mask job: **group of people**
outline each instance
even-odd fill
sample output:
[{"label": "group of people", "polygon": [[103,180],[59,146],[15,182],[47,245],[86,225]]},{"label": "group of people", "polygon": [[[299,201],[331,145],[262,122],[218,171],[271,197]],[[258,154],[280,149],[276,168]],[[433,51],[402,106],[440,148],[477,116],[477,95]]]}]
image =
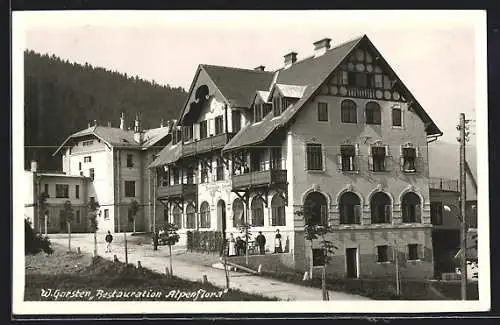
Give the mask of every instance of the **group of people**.
[{"label": "group of people", "polygon": [[[228,242],[228,256],[240,256],[246,254],[246,243],[239,235],[235,239],[233,234],[231,232]],[[255,241],[259,249],[259,254],[264,255],[265,253],[266,238],[260,230],[257,236],[256,235]],[[283,253],[282,242],[282,236],[277,228],[274,243],[274,253]]]}]

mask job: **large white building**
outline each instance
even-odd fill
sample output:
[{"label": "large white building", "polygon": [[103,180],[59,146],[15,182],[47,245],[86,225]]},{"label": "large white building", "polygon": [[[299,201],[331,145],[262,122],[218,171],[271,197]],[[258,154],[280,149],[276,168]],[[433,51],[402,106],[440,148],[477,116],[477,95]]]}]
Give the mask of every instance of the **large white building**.
[{"label": "large white building", "polygon": [[[431,277],[433,273],[433,260],[429,193],[428,144],[443,134],[368,38],[364,36],[331,48],[329,38],[314,42],[314,54],[298,62],[295,52],[285,54],[284,68],[266,72],[263,66],[252,70],[199,64],[170,143],[150,166],[157,173],[157,199],[164,204],[166,219],[179,225],[181,234],[213,231],[240,236],[239,227],[246,219],[252,226],[252,233],[263,232],[267,239],[267,250],[273,251],[275,232],[280,230],[285,253],[275,255],[272,263],[307,271],[323,253],[317,241],[310,243],[304,239],[304,219],[295,213],[305,206],[313,205],[310,222],[330,226],[334,229],[329,236],[339,247],[330,266],[330,273],[351,277],[387,276],[394,272],[390,262],[396,255],[407,262],[402,270],[405,277]],[[268,263],[269,257],[258,257],[261,263]]]},{"label": "large white building", "polygon": [[[70,135],[52,155],[56,156],[61,155],[63,162],[63,172],[57,175],[59,179],[85,178],[89,180],[86,186],[82,185],[82,196],[86,202],[93,198],[101,205],[98,214],[99,232],[109,231],[114,232],[132,231],[134,227],[134,222],[130,221],[129,214],[130,203],[135,200],[139,203],[139,209],[135,221],[135,231],[150,231],[152,226],[153,204],[151,175],[146,167],[154,160],[155,156],[169,141],[169,126],[162,125],[158,128],[143,130],[137,115],[132,128],[126,127],[123,113],[119,128],[110,126],[92,125],[85,129]],[[35,196],[45,190],[42,186],[35,189]]]}]

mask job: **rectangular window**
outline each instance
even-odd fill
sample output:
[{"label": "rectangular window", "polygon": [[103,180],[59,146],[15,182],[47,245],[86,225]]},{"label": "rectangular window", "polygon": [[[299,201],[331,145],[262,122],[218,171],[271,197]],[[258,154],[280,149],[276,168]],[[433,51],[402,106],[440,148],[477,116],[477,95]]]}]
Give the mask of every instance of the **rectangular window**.
[{"label": "rectangular window", "polygon": [[272,226],[284,226],[286,225],[285,212],[285,206],[283,205],[284,206],[280,206],[274,207],[272,209],[272,221],[271,219]]},{"label": "rectangular window", "polygon": [[431,223],[434,225],[442,225],[443,223],[443,206],[442,202],[432,202],[430,203]]},{"label": "rectangular window", "polygon": [[205,120],[200,122],[200,139],[208,138],[207,137],[207,120]]},{"label": "rectangular window", "polygon": [[94,181],[95,176],[95,172],[94,168],[90,168],[89,171],[89,176],[92,181]]},{"label": "rectangular window", "polygon": [[209,182],[208,181],[208,169],[209,169],[208,165],[208,161],[203,162],[202,160],[201,165],[201,178],[200,182],[203,183]]},{"label": "rectangular window", "polygon": [[392,125],[394,126],[398,126],[398,127],[402,126],[402,112],[400,108],[393,108],[392,111]]},{"label": "rectangular window", "polygon": [[135,197],[135,181],[125,181],[125,197]]},{"label": "rectangular window", "polygon": [[322,145],[320,144],[307,144],[306,147],[307,169],[308,170],[323,170],[323,164]]},{"label": "rectangular window", "polygon": [[408,260],[418,260],[419,258],[419,253],[418,255],[419,248],[418,250],[419,246],[418,244],[408,244]]},{"label": "rectangular window", "polygon": [[377,246],[377,262],[385,262],[389,261],[388,252],[388,246],[386,245],[380,245],[382,246]]},{"label": "rectangular window", "polygon": [[403,148],[402,151],[403,154],[402,159],[402,168],[403,172],[410,173],[416,172],[415,164],[416,156],[416,149],[414,148]]},{"label": "rectangular window", "polygon": [[349,71],[348,73],[347,71],[347,78],[348,80],[347,85],[350,86],[356,86],[356,73],[354,72]]},{"label": "rectangular window", "polygon": [[372,171],[379,172],[385,171],[386,169],[385,167],[386,149],[385,147],[373,147],[371,148],[372,154],[371,158],[372,160]]},{"label": "rectangular window", "polygon": [[89,146],[93,144],[93,140],[88,140],[90,141],[83,141],[82,144],[84,146]]},{"label": "rectangular window", "polygon": [[183,130],[182,128],[183,134],[183,141],[185,142],[189,141],[193,139],[193,125],[188,125],[190,126],[183,126]]},{"label": "rectangular window", "polygon": [[186,176],[187,184],[194,184],[195,168],[192,166],[187,166],[186,169]]},{"label": "rectangular window", "polygon": [[222,134],[224,132],[223,125],[223,116],[221,115],[215,117],[215,135]]},{"label": "rectangular window", "polygon": [[279,170],[282,169],[281,161],[282,159],[282,148],[280,147],[272,147],[271,150],[271,169],[275,170]]},{"label": "rectangular window", "polygon": [[75,213],[75,220],[77,224],[80,224],[81,223],[80,210],[76,210]]},{"label": "rectangular window", "polygon": [[127,154],[126,161],[126,166],[129,168],[133,167],[133,155],[131,154]]},{"label": "rectangular window", "polygon": [[67,184],[56,184],[56,198],[69,198],[69,185]]},{"label": "rectangular window", "polygon": [[80,190],[79,192],[80,188],[80,187],[79,185],[75,185],[75,198],[77,198],[77,200],[80,196]]},{"label": "rectangular window", "polygon": [[258,104],[255,104],[254,107],[254,122],[258,122],[262,120],[262,105]]},{"label": "rectangular window", "polygon": [[348,73],[347,71],[341,71],[339,78],[340,78],[339,83],[341,85],[347,85],[349,84],[349,80]]},{"label": "rectangular window", "polygon": [[49,184],[44,184],[44,191],[48,196],[49,192]]},{"label": "rectangular window", "polygon": [[356,170],[354,162],[355,154],[355,146],[353,145],[341,145],[340,149],[341,153],[341,167],[342,171],[352,171]]},{"label": "rectangular window", "polygon": [[83,170],[82,169],[82,164],[80,161],[78,164],[79,171]]},{"label": "rectangular window", "polygon": [[179,184],[179,169],[174,167],[172,168],[173,182],[174,185]]},{"label": "rectangular window", "polygon": [[384,74],[383,79],[384,89],[391,90],[392,87],[391,82],[389,76],[385,75]]},{"label": "rectangular window", "polygon": [[109,220],[109,209],[104,209],[104,220]]},{"label": "rectangular window", "polygon": [[261,152],[256,150],[251,152],[251,171],[253,172],[262,170],[261,169],[261,159],[262,161]]},{"label": "rectangular window", "polygon": [[281,113],[282,113],[289,107],[294,104],[299,100],[296,98],[283,97],[281,103]]},{"label": "rectangular window", "polygon": [[272,110],[272,104],[270,103],[264,103],[263,106],[263,110],[262,117],[265,118]]},{"label": "rectangular window", "polygon": [[319,102],[318,105],[318,121],[328,121],[328,104],[326,103]]},{"label": "rectangular window", "polygon": [[373,82],[375,88],[383,88],[383,76],[380,74],[374,74],[373,79],[374,79]]},{"label": "rectangular window", "polygon": [[280,107],[281,101],[279,97],[275,97],[273,100],[273,114],[275,118],[281,114],[281,109]]},{"label": "rectangular window", "polygon": [[91,161],[91,156],[85,156],[84,159],[85,164],[86,163],[90,163]]},{"label": "rectangular window", "polygon": [[312,250],[313,256],[313,266],[321,266],[325,265],[325,254],[325,249],[321,248],[316,248]]},{"label": "rectangular window", "polygon": [[216,164],[217,162],[216,171],[216,180],[219,181],[224,180],[224,167],[223,160],[220,158],[218,158]]},{"label": "rectangular window", "polygon": [[231,112],[232,118],[232,129],[235,134],[241,130],[241,112],[239,111],[235,111],[235,110]]},{"label": "rectangular window", "polygon": [[355,76],[355,84],[357,87],[366,88],[368,85],[368,75],[364,73],[359,73],[358,71]]}]

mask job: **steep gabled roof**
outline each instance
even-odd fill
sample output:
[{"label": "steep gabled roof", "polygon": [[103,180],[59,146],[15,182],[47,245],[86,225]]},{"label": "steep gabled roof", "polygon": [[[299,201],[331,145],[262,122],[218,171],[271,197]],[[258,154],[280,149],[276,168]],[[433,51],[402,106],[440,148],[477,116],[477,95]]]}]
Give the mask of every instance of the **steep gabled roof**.
[{"label": "steep gabled roof", "polygon": [[291,107],[287,109],[279,117],[274,117],[270,113],[261,123],[249,125],[236,134],[223,150],[227,151],[246,146],[257,144],[264,141],[278,128],[286,126],[309,99],[318,93],[320,87],[333,73],[353,50],[362,42],[375,51],[379,57],[383,66],[393,74],[398,81],[397,85],[408,100],[412,102],[412,107],[415,111],[422,119],[426,125],[426,131],[428,135],[442,135],[442,133],[418,102],[411,94],[404,84],[400,80],[392,69],[383,58],[370,41],[366,35],[347,42],[329,50],[324,54],[318,57],[312,56],[295,63],[290,67],[286,69],[281,69],[277,71],[276,84],[281,84],[303,86],[303,96]]},{"label": "steep gabled roof", "polygon": [[135,141],[134,136],[134,130],[123,130],[118,128],[103,126],[93,126],[70,135],[53,154],[53,156],[57,155],[62,148],[70,146],[79,138],[87,136],[94,136],[101,140],[110,147],[121,148],[127,148],[146,149],[150,147],[169,134],[169,127],[157,128],[144,131],[144,137],[145,141],[142,145]]},{"label": "steep gabled roof", "polygon": [[251,106],[256,90],[264,90],[268,89],[273,77],[274,72],[255,70],[209,65],[201,65],[215,84],[222,94],[229,102],[232,107],[245,107],[247,108]]},{"label": "steep gabled roof", "polygon": [[262,123],[249,125],[236,134],[228,144],[224,148],[224,150],[231,150],[239,147],[258,143],[263,141],[278,127],[284,126],[313,93],[326,79],[347,55],[359,42],[362,37],[340,45],[328,51],[320,57],[311,57],[295,63],[287,69],[279,69],[277,74],[276,83],[291,85],[304,86],[303,95],[298,102],[278,117],[269,114],[263,119]]}]

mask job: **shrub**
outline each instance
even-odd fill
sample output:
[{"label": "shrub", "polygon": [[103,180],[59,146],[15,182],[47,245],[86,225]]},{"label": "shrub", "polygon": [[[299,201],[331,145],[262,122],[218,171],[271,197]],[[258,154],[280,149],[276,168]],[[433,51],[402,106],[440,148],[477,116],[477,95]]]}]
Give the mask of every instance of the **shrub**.
[{"label": "shrub", "polygon": [[33,255],[38,253],[42,251],[48,254],[52,254],[53,250],[51,246],[51,242],[49,241],[48,237],[45,237],[40,234],[36,234],[33,229],[29,221],[25,219],[25,253],[26,255],[30,254]]}]

